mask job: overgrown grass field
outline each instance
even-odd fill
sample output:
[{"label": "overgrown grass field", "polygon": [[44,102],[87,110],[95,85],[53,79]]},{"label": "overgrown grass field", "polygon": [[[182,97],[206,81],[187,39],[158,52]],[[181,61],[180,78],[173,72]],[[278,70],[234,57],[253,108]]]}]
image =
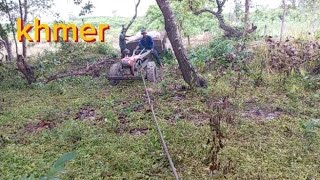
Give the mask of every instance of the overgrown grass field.
[{"label": "overgrown grass field", "polygon": [[[203,73],[210,85],[204,89],[189,89],[184,83],[175,63],[166,64],[163,80],[157,84],[148,83],[148,90],[151,94],[157,116],[178,172],[183,179],[295,179],[320,178],[320,143],[319,139],[320,95],[318,76],[310,76],[297,72],[287,75],[280,73],[270,73],[264,69],[260,72],[262,55],[256,55],[253,61],[247,65],[249,72],[235,71],[230,66],[220,70],[214,70],[209,66],[203,68]],[[18,179],[24,175],[39,177],[46,175],[52,165],[61,155],[73,151],[77,153],[76,158],[67,164],[65,170],[60,172],[59,177],[63,179],[173,179],[169,165],[161,146],[152,116],[141,81],[126,81],[115,87],[110,86],[104,75],[97,78],[88,77],[68,78],[45,84],[39,83],[28,86],[19,74],[8,64],[2,67],[0,114],[0,179]],[[220,123],[223,147],[216,156],[220,166],[211,173],[214,142],[214,133],[211,122],[219,115],[228,120]],[[44,74],[67,68],[62,64],[54,65],[49,63],[40,66],[47,69]],[[221,104],[226,106],[222,112],[216,110]]]}]

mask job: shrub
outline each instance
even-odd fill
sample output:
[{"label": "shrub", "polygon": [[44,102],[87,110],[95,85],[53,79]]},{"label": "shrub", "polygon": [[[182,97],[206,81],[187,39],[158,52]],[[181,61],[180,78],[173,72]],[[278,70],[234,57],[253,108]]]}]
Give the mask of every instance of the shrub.
[{"label": "shrub", "polygon": [[100,42],[95,45],[97,45],[98,53],[101,54],[108,55],[106,56],[114,58],[118,57],[118,53],[116,49],[111,46],[110,44],[106,43],[100,43]]},{"label": "shrub", "polygon": [[175,56],[174,55],[171,49],[166,51],[165,51],[162,57],[163,57],[163,63],[168,64],[175,64],[176,62]]},{"label": "shrub", "polygon": [[201,68],[211,64],[215,64],[215,68],[225,67],[225,68],[230,66],[233,65],[241,63],[244,59],[248,58],[251,54],[245,51],[241,44],[237,41],[220,38],[212,41],[209,45],[205,45],[194,48],[196,49],[191,50],[191,59],[192,63]]}]

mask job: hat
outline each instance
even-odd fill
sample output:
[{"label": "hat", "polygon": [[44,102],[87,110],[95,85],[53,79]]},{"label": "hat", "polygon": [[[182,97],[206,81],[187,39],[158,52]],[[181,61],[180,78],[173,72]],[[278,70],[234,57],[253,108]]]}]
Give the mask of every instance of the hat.
[{"label": "hat", "polygon": [[147,33],[145,29],[142,29],[141,32],[141,34],[146,34]]}]

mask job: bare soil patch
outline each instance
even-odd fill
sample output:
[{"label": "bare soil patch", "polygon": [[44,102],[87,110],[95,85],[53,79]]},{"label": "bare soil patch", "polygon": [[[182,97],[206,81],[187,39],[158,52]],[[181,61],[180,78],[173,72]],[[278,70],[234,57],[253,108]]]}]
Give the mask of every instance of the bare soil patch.
[{"label": "bare soil patch", "polygon": [[244,111],[240,112],[240,114],[242,117],[249,118],[256,121],[268,121],[275,120],[285,113],[281,109],[277,107],[275,108],[270,105],[260,105],[258,104],[254,101],[249,101],[245,103],[245,106]]},{"label": "bare soil patch", "polygon": [[56,124],[54,122],[43,120],[39,121],[41,122],[31,122],[25,125],[24,132],[33,133],[38,133],[44,130],[51,130],[56,127]]}]

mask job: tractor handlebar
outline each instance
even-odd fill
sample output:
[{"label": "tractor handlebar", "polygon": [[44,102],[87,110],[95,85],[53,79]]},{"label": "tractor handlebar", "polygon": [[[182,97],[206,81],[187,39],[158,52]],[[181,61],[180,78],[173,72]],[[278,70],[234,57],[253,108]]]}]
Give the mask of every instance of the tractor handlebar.
[{"label": "tractor handlebar", "polygon": [[[145,48],[141,50],[137,49],[136,48],[133,52],[133,55],[140,55],[144,52]],[[138,54],[135,53],[138,52]]]},{"label": "tractor handlebar", "polygon": [[[132,56],[137,55],[143,55],[141,54],[149,52],[152,50],[146,50],[146,48],[145,48],[141,50],[137,49],[134,49]],[[135,53],[138,52],[138,54]]]}]

